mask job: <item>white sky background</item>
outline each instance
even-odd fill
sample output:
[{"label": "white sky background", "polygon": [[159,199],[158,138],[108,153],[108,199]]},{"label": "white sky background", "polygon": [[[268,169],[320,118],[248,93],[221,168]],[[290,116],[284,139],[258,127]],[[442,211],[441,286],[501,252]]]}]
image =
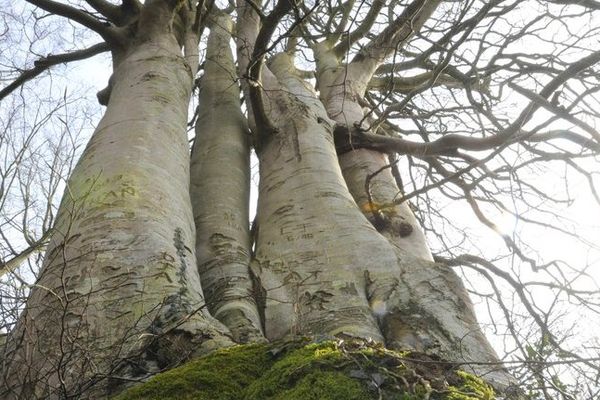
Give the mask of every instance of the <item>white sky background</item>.
[{"label": "white sky background", "polygon": [[[581,236],[587,238],[596,248],[591,247],[547,229],[527,226],[518,219],[506,214],[497,214],[493,219],[507,235],[525,235],[530,246],[549,258],[562,259],[578,270],[587,267],[588,275],[579,279],[578,286],[590,290],[598,290],[600,283],[600,251],[597,247],[600,243],[600,207],[595,201],[586,182],[579,176],[569,174],[569,189],[574,201],[572,205],[558,211],[576,227]],[[28,94],[38,93],[42,99],[48,93],[85,93],[87,105],[95,103],[95,93],[106,85],[111,71],[110,62],[106,54],[65,67],[56,67],[51,72],[52,79],[37,80],[26,84]],[[582,307],[563,303],[556,306],[560,319],[557,323],[565,329],[572,329],[571,348],[581,347],[599,339],[596,330],[600,330],[600,316]],[[445,214],[465,225],[468,238],[487,255],[496,254],[496,250],[506,252],[504,244],[496,234],[474,220],[471,212],[464,204],[445,202],[443,209]],[[497,309],[491,309],[491,316],[487,304],[480,299],[476,304],[479,318],[499,353],[504,353],[505,347],[511,348],[514,344],[502,336],[491,335],[495,330],[491,321],[499,314]],[[500,261],[497,266],[511,270],[524,281],[546,279],[543,273],[535,273],[514,258]],[[556,183],[558,178],[564,176],[564,169],[557,166],[551,166],[535,178],[539,184],[560,189]],[[540,307],[550,307],[554,299],[547,290],[539,289],[533,292],[534,301]],[[486,283],[471,272],[467,271],[467,278],[479,292],[491,293]],[[63,37],[66,42],[73,41],[72,30],[63,26],[52,32],[53,37]],[[78,126],[84,127],[82,136],[90,136],[93,123],[100,115],[95,109],[93,116]],[[517,107],[513,107],[517,112],[525,102],[520,95],[506,94]],[[15,49],[15,58],[30,57],[28,48]],[[503,287],[508,302],[518,303],[510,288]],[[5,0],[0,0],[0,10],[8,10],[15,5]],[[0,117],[6,115],[8,101],[3,101],[0,105]],[[255,186],[252,191],[251,210],[255,210],[257,193]],[[583,31],[591,21],[582,21],[582,26],[568,28]],[[51,49],[44,48],[38,52],[43,55],[63,48]],[[598,169],[597,160],[589,160],[591,169]],[[522,42],[523,51],[527,52],[532,43]],[[524,334],[529,322],[526,317],[522,321]],[[440,245],[430,236],[433,248]],[[572,56],[576,59],[582,56],[575,50]],[[600,121],[590,121],[596,127],[600,127]],[[88,37],[83,40],[89,43],[96,43]],[[26,32],[30,38],[35,32]],[[0,76],[0,87],[4,84]],[[501,327],[496,333],[504,332]],[[516,312],[523,311],[516,306]],[[252,175],[257,176],[255,168]],[[517,208],[516,213],[523,211]]]}]

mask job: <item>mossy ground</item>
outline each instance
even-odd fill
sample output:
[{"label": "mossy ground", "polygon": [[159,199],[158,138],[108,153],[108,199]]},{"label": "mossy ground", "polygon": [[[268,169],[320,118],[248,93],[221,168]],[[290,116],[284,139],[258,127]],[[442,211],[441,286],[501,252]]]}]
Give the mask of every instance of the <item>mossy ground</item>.
[{"label": "mossy ground", "polygon": [[443,363],[437,363],[427,356],[389,351],[378,345],[356,341],[331,341],[309,344],[305,341],[282,344],[266,344],[238,346],[218,351],[208,356],[191,361],[180,367],[158,375],[147,382],[131,388],[118,396],[114,400],[152,399],[173,400],[193,399],[198,400],[360,400],[379,399],[402,400],[491,400],[495,398],[493,390],[480,379]]}]

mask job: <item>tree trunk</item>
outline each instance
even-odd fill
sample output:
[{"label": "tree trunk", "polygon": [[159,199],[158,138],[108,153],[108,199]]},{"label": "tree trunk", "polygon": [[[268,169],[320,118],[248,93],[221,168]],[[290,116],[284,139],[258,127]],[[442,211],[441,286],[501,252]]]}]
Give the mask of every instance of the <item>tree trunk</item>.
[{"label": "tree trunk", "polygon": [[[355,149],[339,156],[339,161],[346,184],[358,207],[388,243],[397,259],[396,265],[390,264],[381,271],[365,268],[365,286],[372,310],[376,316],[386,344],[389,348],[410,349],[438,354],[448,359],[470,362],[478,361],[495,363],[498,357],[479,328],[470,299],[460,279],[452,269],[435,264],[421,228],[407,202],[401,203],[402,193],[391,172],[387,154],[365,149]],[[365,51],[373,53],[367,58],[360,54],[347,65],[341,65],[326,41],[315,45],[318,86],[323,103],[329,117],[348,131],[352,129],[368,129],[360,103],[375,70],[385,58],[377,55],[381,49],[376,46],[367,47]],[[411,18],[410,30],[400,36],[405,40],[424,23],[440,2],[422,2]],[[473,367],[474,370],[500,386],[508,386],[512,378],[505,372],[490,368]],[[358,263],[364,266],[364,255]],[[371,254],[366,248],[364,254]]]},{"label": "tree trunk", "polygon": [[256,244],[255,272],[260,278],[266,297],[265,325],[267,338],[276,339],[290,335],[343,334],[382,341],[383,337],[369,306],[370,298],[365,289],[365,271],[381,270],[397,263],[389,245],[374,229],[359,211],[345,185],[337,160],[332,134],[333,126],[321,104],[301,80],[294,76],[288,55],[281,54],[271,67],[284,89],[273,94],[268,103],[269,114],[278,131],[259,152],[261,178],[257,216],[259,229]]},{"label": "tree trunk", "polygon": [[99,381],[98,387],[118,387],[121,379],[145,376],[178,363],[192,354],[203,353],[232,343],[226,328],[211,317],[205,308],[196,262],[194,247],[195,232],[189,194],[189,153],[186,132],[187,109],[191,91],[193,74],[181,53],[180,46],[171,34],[159,32],[132,47],[115,71],[109,105],[69,181],[40,277],[29,298],[26,309],[10,339],[4,383],[13,390],[11,396],[17,398],[78,396]]},{"label": "tree trunk", "polygon": [[[120,390],[124,381],[144,378],[193,356],[236,343],[306,337],[348,337],[375,341],[391,348],[430,353],[462,363],[497,363],[498,358],[480,330],[469,297],[458,276],[450,268],[435,264],[422,232],[408,204],[395,201],[400,192],[383,153],[359,148],[338,156],[333,136],[335,128],[366,129],[361,103],[370,78],[393,46],[375,42],[349,64],[343,66],[326,42],[315,45],[319,97],[294,68],[293,54],[279,53],[243,86],[261,167],[254,257],[248,228],[249,144],[229,42],[232,26],[226,16],[216,19],[209,39],[191,165],[186,132],[187,111],[195,70],[192,58],[181,55],[182,32],[172,27],[173,10],[183,2],[147,1],[139,21],[138,34],[120,58],[113,77],[108,108],[69,181],[41,274],[16,329],[10,335],[2,378],[9,391],[7,398],[60,397],[96,397]],[[239,73],[243,78],[262,61],[252,60],[260,21],[246,1],[240,0],[237,36]],[[387,36],[398,46],[408,39],[432,13],[440,1],[414,1]],[[503,387],[512,379],[505,371],[473,366],[473,370]]]},{"label": "tree trunk", "polygon": [[230,46],[232,23],[231,18],[223,16],[213,22],[208,42],[206,61],[200,89],[199,114],[196,123],[196,135],[191,158],[191,195],[197,232],[196,249],[201,280],[210,313],[227,326],[238,343],[262,340],[261,324],[253,292],[254,288],[250,275],[251,241],[249,229],[250,152],[249,133],[240,106],[240,93],[236,79],[237,75]]},{"label": "tree trunk", "polygon": [[[268,95],[266,106],[277,130],[259,153],[261,178],[259,191],[257,252],[253,270],[259,276],[266,298],[265,323],[267,338],[271,340],[293,335],[351,336],[383,342],[390,348],[409,349],[438,354],[448,359],[470,362],[497,362],[497,357],[478,326],[470,300],[458,276],[450,268],[433,264],[421,231],[413,235],[416,246],[407,250],[378,232],[359,210],[348,190],[338,163],[332,136],[333,123],[326,114],[326,110],[304,81],[295,75],[290,57],[283,52],[269,65],[284,90]],[[488,368],[473,368],[501,386],[509,385],[510,377],[503,371],[492,371]]]}]

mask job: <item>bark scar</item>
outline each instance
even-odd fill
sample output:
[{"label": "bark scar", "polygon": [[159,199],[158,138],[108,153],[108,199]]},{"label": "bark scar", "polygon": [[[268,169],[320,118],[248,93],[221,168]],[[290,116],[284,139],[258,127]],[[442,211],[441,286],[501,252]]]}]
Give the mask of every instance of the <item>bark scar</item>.
[{"label": "bark scar", "polygon": [[266,320],[265,315],[266,305],[267,291],[263,286],[259,275],[250,266],[249,272],[252,283],[252,292],[256,305],[260,321],[262,332],[266,332],[266,327],[265,322]]},{"label": "bark scar", "polygon": [[298,128],[296,124],[295,120],[292,119],[293,131],[294,129],[293,141],[294,151],[297,161],[301,161],[302,160],[302,156],[300,150],[299,135]]}]

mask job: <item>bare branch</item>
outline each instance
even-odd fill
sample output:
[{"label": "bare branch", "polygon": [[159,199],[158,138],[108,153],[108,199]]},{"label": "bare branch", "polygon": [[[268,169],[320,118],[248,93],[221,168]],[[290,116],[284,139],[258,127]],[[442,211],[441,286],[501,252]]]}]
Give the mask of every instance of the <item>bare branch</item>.
[{"label": "bare branch", "polygon": [[53,66],[59,64],[82,60],[110,50],[110,46],[106,43],[99,43],[88,48],[67,53],[53,55],[49,55],[34,62],[34,67],[21,73],[19,77],[0,91],[0,100],[4,99],[7,96],[13,91],[28,81],[34,78]]},{"label": "bare branch", "polygon": [[51,0],[26,0],[27,2],[36,6],[52,14],[58,15],[72,20],[96,32],[106,40],[110,42],[116,40],[115,32],[111,30],[111,25],[105,23],[92,16],[92,15],[74,7]]},{"label": "bare branch", "polygon": [[43,250],[47,243],[50,236],[51,230],[48,230],[43,234],[41,238],[36,241],[31,243],[27,248],[21,251],[16,255],[12,258],[8,260],[0,260],[0,277],[14,270],[20,266],[28,257],[35,253]]},{"label": "bare branch", "polygon": [[98,12],[111,21],[117,23],[121,20],[122,16],[121,8],[105,0],[86,0],[87,3]]},{"label": "bare branch", "polygon": [[399,76],[381,77],[373,77],[369,83],[369,89],[386,90],[401,93],[409,93],[413,91],[436,86],[444,86],[448,88],[464,88],[468,86],[479,91],[485,91],[489,90],[489,80],[482,80],[471,83],[472,80],[460,80],[449,74],[435,74],[432,70],[421,74],[408,77]]},{"label": "bare branch", "polygon": [[405,8],[401,15],[389,25],[358,53],[352,61],[352,64],[358,64],[374,72],[377,67],[391,54],[395,51],[418,31],[429,18],[441,2],[440,0],[415,0]]},{"label": "bare branch", "polygon": [[371,6],[365,18],[357,28],[345,37],[342,40],[334,49],[334,54],[340,59],[350,48],[354,43],[365,36],[371,28],[385,3],[383,0],[375,0]]},{"label": "bare branch", "polygon": [[593,0],[548,0],[548,2],[557,4],[568,5],[575,5],[584,7],[589,8],[595,10],[600,10],[600,2]]},{"label": "bare branch", "polygon": [[600,144],[600,134],[594,128],[570,114],[567,110],[560,106],[552,103],[544,98],[529,90],[509,82],[508,86],[529,99],[557,115],[581,128],[590,134],[595,139],[598,144]]}]

